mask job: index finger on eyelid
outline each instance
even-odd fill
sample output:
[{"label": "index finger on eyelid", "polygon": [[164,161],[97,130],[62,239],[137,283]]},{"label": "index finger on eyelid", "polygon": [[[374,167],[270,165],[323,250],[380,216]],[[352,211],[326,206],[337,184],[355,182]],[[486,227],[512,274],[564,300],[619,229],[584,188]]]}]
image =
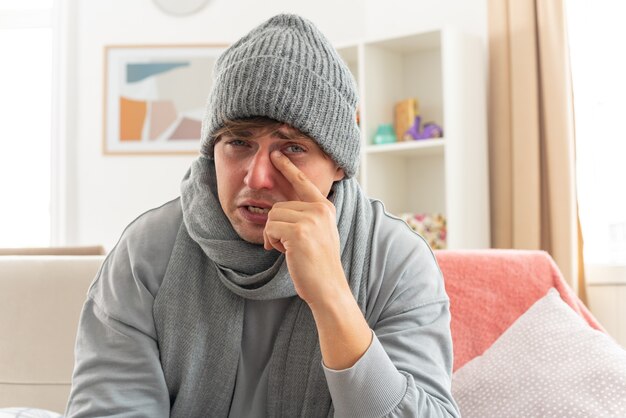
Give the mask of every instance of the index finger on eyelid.
[{"label": "index finger on eyelid", "polygon": [[292,161],[279,151],[275,151],[271,153],[272,162],[276,167],[292,185],[301,200],[309,202],[323,201],[325,198],[319,190],[306,176],[302,171],[291,162]]}]

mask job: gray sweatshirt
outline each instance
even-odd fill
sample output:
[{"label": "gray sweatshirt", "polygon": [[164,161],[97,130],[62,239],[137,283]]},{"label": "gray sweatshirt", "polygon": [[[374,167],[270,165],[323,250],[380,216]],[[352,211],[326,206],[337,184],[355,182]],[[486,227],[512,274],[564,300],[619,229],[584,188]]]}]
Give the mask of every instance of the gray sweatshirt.
[{"label": "gray sweatshirt", "polygon": [[[428,245],[403,222],[388,215],[379,201],[372,201],[372,210],[377,218],[368,284],[366,319],[373,331],[372,343],[364,355],[348,370],[330,370],[322,364],[337,417],[459,417],[459,411],[451,396],[452,351],[449,304],[440,270]],[[153,312],[153,304],[163,278],[182,219],[181,202],[177,199],[143,214],[127,227],[115,248],[109,254],[91,286],[81,315],[76,344],[73,383],[66,413],[67,417],[117,416],[122,417],[169,417],[170,397],[161,365]],[[276,335],[290,298],[265,301],[246,300],[240,357],[229,418],[263,417],[266,410],[267,368]]]}]

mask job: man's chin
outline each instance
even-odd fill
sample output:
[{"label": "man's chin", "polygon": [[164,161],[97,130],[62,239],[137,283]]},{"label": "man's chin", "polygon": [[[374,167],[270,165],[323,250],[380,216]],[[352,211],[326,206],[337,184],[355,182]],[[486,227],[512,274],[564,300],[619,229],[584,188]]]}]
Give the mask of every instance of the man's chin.
[{"label": "man's chin", "polygon": [[257,245],[264,245],[264,239],[262,238],[258,238],[248,239],[244,237],[241,237],[243,240],[249,243]]},{"label": "man's chin", "polygon": [[235,228],[235,230],[241,239],[249,243],[259,245],[264,245],[263,231],[261,229],[260,233],[256,231],[242,230],[239,228]]}]

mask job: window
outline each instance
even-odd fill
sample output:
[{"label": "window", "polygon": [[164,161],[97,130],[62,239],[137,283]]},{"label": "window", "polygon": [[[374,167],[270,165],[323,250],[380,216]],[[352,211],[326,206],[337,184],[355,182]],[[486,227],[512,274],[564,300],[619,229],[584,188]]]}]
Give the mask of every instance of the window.
[{"label": "window", "polygon": [[51,132],[53,55],[52,0],[0,0],[0,52],[2,59],[0,70],[0,179],[0,243],[0,247],[46,246],[50,244],[51,234],[50,198],[51,182]]},{"label": "window", "polygon": [[584,238],[584,253],[586,264],[606,265],[613,264],[626,265],[626,194],[624,184],[626,177],[626,133],[624,122],[626,118],[626,55],[621,44],[626,37],[626,25],[623,20],[626,15],[626,3],[610,0],[568,0],[566,4],[569,34],[574,96],[577,160],[577,178],[580,219]]}]

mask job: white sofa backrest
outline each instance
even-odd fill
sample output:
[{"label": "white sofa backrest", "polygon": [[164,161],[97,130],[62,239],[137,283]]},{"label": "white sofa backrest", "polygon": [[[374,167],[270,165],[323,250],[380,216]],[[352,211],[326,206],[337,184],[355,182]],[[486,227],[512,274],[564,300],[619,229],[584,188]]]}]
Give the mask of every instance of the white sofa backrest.
[{"label": "white sofa backrest", "polygon": [[46,409],[63,413],[70,390],[74,347],[78,322],[88,289],[105,257],[103,256],[0,256],[0,407],[28,407]]}]

